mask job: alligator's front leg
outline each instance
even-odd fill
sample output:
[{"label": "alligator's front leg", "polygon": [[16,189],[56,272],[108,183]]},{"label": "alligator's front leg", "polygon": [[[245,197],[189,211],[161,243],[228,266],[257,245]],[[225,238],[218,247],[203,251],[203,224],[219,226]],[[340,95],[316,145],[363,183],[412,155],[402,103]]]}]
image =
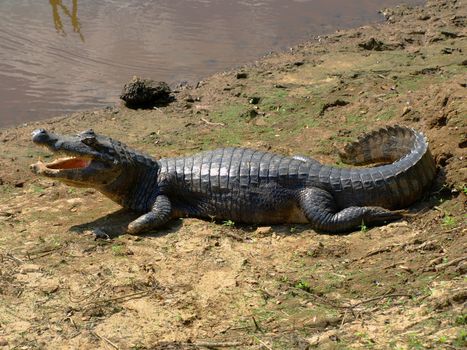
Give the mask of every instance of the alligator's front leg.
[{"label": "alligator's front leg", "polygon": [[171,217],[172,207],[170,201],[168,197],[164,195],[159,195],[156,199],[151,211],[139,217],[130,223],[128,226],[127,232],[131,234],[135,234],[158,227],[164,224],[169,221]]},{"label": "alligator's front leg", "polygon": [[342,232],[349,231],[363,224],[367,225],[370,224],[376,225],[402,218],[402,211],[392,211],[379,207],[358,207],[354,206],[339,210],[332,195],[327,191],[317,188],[310,188],[302,191],[299,196],[300,205],[310,223],[317,229],[330,232]]}]

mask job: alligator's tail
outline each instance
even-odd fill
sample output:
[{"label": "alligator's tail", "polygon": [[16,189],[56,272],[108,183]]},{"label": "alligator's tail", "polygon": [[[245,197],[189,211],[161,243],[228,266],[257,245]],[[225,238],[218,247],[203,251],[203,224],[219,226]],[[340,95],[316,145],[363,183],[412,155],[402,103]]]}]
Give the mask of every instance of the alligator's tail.
[{"label": "alligator's tail", "polygon": [[[421,133],[406,127],[396,125],[382,128],[360,136],[357,141],[348,143],[339,154],[342,161],[347,164],[358,165],[363,165],[383,163],[392,163],[414,151],[416,137],[418,142],[417,146],[422,146],[422,148],[426,145],[426,141],[424,137]],[[425,153],[427,149],[420,149],[418,153]]]},{"label": "alligator's tail", "polygon": [[[378,202],[384,202],[388,208],[399,208],[404,207],[419,199],[435,177],[436,167],[428,147],[428,142],[423,134],[411,128],[396,125],[383,128],[364,135],[355,142],[348,144],[340,154],[342,160],[346,163],[356,165],[363,165],[375,163],[381,164],[373,168],[362,169],[358,171],[363,187],[368,189],[367,193],[363,195],[366,203],[372,197],[379,197]],[[371,179],[366,187],[363,179]]]}]

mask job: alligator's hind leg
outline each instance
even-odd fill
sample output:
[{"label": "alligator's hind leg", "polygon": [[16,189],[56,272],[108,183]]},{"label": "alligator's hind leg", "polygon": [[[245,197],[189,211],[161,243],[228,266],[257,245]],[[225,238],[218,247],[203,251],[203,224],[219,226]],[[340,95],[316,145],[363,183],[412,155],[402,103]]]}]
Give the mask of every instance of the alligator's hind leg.
[{"label": "alligator's hind leg", "polygon": [[172,207],[170,201],[167,196],[163,195],[159,195],[156,199],[151,211],[139,217],[130,223],[128,226],[127,232],[131,234],[136,234],[142,232],[146,230],[152,229],[162,225],[169,221],[171,217]]},{"label": "alligator's hind leg", "polygon": [[399,219],[403,216],[400,211],[392,211],[379,207],[350,207],[340,210],[337,206],[332,195],[327,191],[317,188],[312,188],[301,191],[299,197],[300,205],[306,216],[314,228],[325,231],[332,232],[342,232],[349,231],[363,224],[376,225]]}]

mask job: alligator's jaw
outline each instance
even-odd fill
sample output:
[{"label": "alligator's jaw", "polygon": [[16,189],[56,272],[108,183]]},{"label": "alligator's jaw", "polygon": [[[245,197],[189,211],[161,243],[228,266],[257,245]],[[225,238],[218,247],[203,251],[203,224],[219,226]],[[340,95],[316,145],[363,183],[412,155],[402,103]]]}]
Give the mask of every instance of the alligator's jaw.
[{"label": "alligator's jaw", "polygon": [[87,168],[91,164],[91,159],[82,158],[76,157],[65,157],[63,158],[59,158],[49,163],[45,163],[40,160],[34,164],[30,166],[32,171],[36,174],[45,176],[56,177],[62,174],[73,172],[77,172]]}]

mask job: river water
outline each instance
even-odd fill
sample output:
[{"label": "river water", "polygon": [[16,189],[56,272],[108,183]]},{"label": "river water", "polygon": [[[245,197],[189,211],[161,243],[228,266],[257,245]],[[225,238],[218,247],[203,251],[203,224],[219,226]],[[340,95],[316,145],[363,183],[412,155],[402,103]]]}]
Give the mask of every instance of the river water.
[{"label": "river water", "polygon": [[0,0],[0,127],[9,126],[75,111],[104,107],[115,103],[124,83],[135,75],[169,82],[186,81],[194,82],[213,73],[247,63],[272,50],[281,50],[313,36],[382,19],[377,10],[403,3],[422,4],[423,0],[182,0]]}]

